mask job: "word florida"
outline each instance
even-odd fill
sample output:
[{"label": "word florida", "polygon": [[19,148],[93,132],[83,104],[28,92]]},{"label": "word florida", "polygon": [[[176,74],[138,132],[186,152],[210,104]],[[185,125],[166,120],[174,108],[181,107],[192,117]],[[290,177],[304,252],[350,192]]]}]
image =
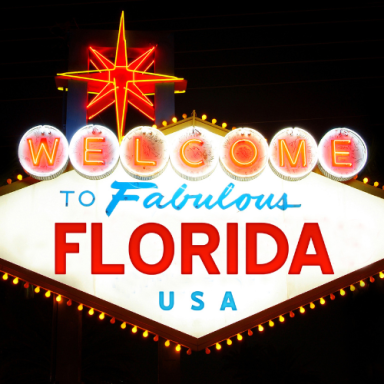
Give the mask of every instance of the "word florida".
[{"label": "word florida", "polygon": [[[175,246],[172,233],[163,225],[156,223],[147,223],[137,227],[132,233],[128,242],[128,253],[133,267],[144,275],[157,275],[166,271],[173,262],[175,253]],[[288,241],[283,231],[278,227],[268,223],[246,223],[246,274],[270,274],[281,268],[287,261],[289,250]],[[193,260],[200,259],[209,275],[221,274],[216,264],[213,255],[220,243],[220,235],[218,229],[209,223],[181,223],[181,274],[190,276],[193,272]],[[311,266],[320,267],[323,274],[334,274],[333,270],[321,231],[318,223],[304,223],[289,270],[289,274],[300,274],[303,266]],[[55,223],[55,274],[66,274],[66,258],[68,253],[79,253],[79,243],[67,243],[66,238],[67,233],[87,233],[87,223]],[[125,264],[103,264],[102,223],[91,223],[91,274],[125,274]],[[226,238],[226,274],[238,274],[238,223],[228,223]],[[157,234],[161,238],[163,245],[163,253],[160,260],[154,264],[149,264],[143,260],[141,253],[141,243],[146,235],[151,233]],[[262,264],[258,262],[258,251],[257,242],[259,234],[268,235],[276,242],[277,248],[276,254],[271,261]],[[200,233],[207,234],[208,242],[204,245],[193,244],[193,235]],[[316,253],[312,254],[306,253],[311,240]]]}]

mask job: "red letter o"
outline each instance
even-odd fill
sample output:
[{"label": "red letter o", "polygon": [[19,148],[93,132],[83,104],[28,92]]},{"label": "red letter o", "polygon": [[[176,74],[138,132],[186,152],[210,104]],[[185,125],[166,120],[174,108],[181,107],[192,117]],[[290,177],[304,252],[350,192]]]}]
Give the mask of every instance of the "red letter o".
[{"label": "red letter o", "polygon": [[[132,264],[139,272],[150,275],[158,274],[164,272],[169,267],[173,260],[174,254],[174,242],[171,234],[167,228],[162,225],[155,223],[148,223],[140,226],[132,233],[129,244],[129,253]],[[143,237],[150,233],[154,233],[159,235],[163,241],[164,249],[163,256],[159,262],[155,264],[146,264],[141,257],[140,250],[140,244]]]}]

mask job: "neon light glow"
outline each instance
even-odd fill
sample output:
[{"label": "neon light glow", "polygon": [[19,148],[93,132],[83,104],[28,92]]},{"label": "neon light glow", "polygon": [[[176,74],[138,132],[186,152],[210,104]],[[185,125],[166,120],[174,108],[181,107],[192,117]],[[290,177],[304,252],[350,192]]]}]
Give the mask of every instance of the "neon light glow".
[{"label": "neon light glow", "polygon": [[147,180],[155,178],[163,172],[168,164],[169,156],[167,141],[163,133],[156,128],[148,127],[137,127],[128,132],[125,136],[120,147],[120,157],[121,163],[126,172],[133,177],[140,180]]},{"label": "neon light glow", "polygon": [[306,151],[305,140],[301,140],[299,141],[300,143],[296,153],[294,161],[291,156],[291,154],[284,139],[281,140],[279,140],[279,147],[280,153],[279,151],[280,159],[280,166],[284,168],[284,157],[285,159],[284,153],[288,158],[289,163],[292,167],[296,167],[298,164],[299,154],[303,155],[302,156],[302,167],[306,167],[307,163],[306,158]]},{"label": "neon light glow", "polygon": [[[201,147],[204,143],[203,141],[196,139],[192,139],[188,140],[181,146],[180,151],[180,156],[183,162],[190,167],[200,167],[204,165],[204,161],[203,161],[200,149],[197,147],[199,146]],[[187,147],[188,149],[188,157],[185,152]],[[193,159],[197,161],[192,161],[188,159]],[[196,158],[198,157],[199,159]]]},{"label": "neon light glow", "polygon": [[313,169],[316,166],[318,158],[318,151],[316,142],[312,136],[306,131],[300,128],[296,127],[294,128],[286,128],[278,132],[271,141],[269,148],[269,163],[274,173],[285,180],[294,181],[300,180],[307,176]]},{"label": "neon light glow", "polygon": [[366,163],[368,154],[366,145],[361,137],[355,132],[347,128],[336,128],[329,131],[324,135],[319,144],[319,168],[324,175],[336,181],[346,181],[355,177],[362,169]]},{"label": "neon light glow", "polygon": [[189,127],[173,133],[168,136],[171,143],[171,151],[170,156],[172,167],[180,176],[189,180],[200,180],[209,176],[213,171],[217,165],[218,161],[218,150],[222,140],[204,128],[198,127]]},{"label": "neon light glow", "polygon": [[107,128],[97,125],[87,125],[76,132],[71,141],[69,151],[69,156],[72,164],[75,169],[80,175],[89,179],[96,180],[106,177],[113,172],[117,165],[119,160],[119,143],[114,133]]},{"label": "neon light glow", "polygon": [[19,160],[24,170],[33,177],[39,180],[46,180],[54,178],[64,172],[68,162],[68,143],[64,135],[57,129],[51,126],[45,125],[35,127],[27,131],[23,136],[19,144],[18,154]]},{"label": "neon light glow", "polygon": [[337,151],[336,149],[336,145],[340,144],[341,145],[350,145],[351,141],[352,140],[332,140],[332,165],[335,167],[352,167],[352,163],[338,162],[337,159],[338,156],[349,156],[350,152],[344,151]]},{"label": "neon light glow", "polygon": [[[243,140],[239,140],[232,144],[230,152],[231,160],[237,165],[241,167],[248,167],[254,164],[257,158],[258,153],[257,148],[253,142],[244,138]],[[249,156],[249,150],[252,152],[251,157],[252,156],[251,160],[247,161],[245,160],[241,161],[237,158],[240,156],[244,158],[245,157]],[[235,154],[237,148],[239,151]]]},{"label": "neon light glow", "polygon": [[147,166],[154,166],[158,163],[155,161],[141,160],[140,157],[141,157],[140,154],[141,140],[138,138],[136,138],[135,141],[135,163],[136,165]]},{"label": "neon light glow", "polygon": [[220,164],[227,175],[236,180],[246,181],[251,180],[258,176],[265,168],[268,162],[268,145],[266,140],[260,133],[253,129],[247,128],[238,128],[238,129],[230,131],[225,137],[220,150]]},{"label": "neon light glow", "polygon": [[84,140],[84,157],[83,164],[89,166],[102,165],[106,164],[104,160],[90,160],[89,158],[89,154],[102,154],[104,150],[100,149],[94,149],[96,148],[90,149],[89,147],[89,143],[105,142],[105,138],[103,137],[85,137]]},{"label": "neon light glow", "polygon": [[114,64],[98,51],[90,47],[90,61],[97,70],[93,70],[63,73],[58,75],[58,79],[72,79],[86,81],[88,82],[88,91],[97,94],[87,106],[87,110],[88,118],[93,118],[114,103],[116,108],[116,115],[118,139],[121,144],[124,135],[127,109],[129,103],[146,116],[153,121],[155,120],[155,111],[153,103],[144,95],[155,93],[155,84],[168,82],[175,83],[175,87],[177,91],[184,92],[186,87],[186,80],[172,76],[150,73],[146,71],[154,64],[154,52],[157,47],[152,47],[129,64],[128,60],[127,47],[125,33],[124,12],[121,14]]},{"label": "neon light glow", "polygon": [[32,158],[33,165],[35,166],[39,166],[43,153],[45,153],[46,158],[48,162],[48,165],[53,166],[56,158],[56,157],[58,145],[60,141],[60,138],[55,138],[53,147],[50,154],[48,147],[47,140],[46,138],[42,138],[40,142],[37,154],[36,156],[34,151],[32,139],[27,139],[27,140]]}]

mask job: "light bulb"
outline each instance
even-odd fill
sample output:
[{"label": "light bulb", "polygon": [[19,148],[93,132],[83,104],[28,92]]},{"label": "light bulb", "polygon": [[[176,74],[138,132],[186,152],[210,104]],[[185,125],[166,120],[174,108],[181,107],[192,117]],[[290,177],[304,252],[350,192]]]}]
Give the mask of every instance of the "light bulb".
[{"label": "light bulb", "polygon": [[206,348],[205,351],[206,354],[210,354],[211,352],[209,348]]},{"label": "light bulb", "polygon": [[364,184],[367,184],[369,180],[367,179],[369,178],[364,178],[363,181]]},{"label": "light bulb", "polygon": [[380,271],[379,276],[382,280],[384,277],[384,273],[382,272],[381,273]]},{"label": "light bulb", "polygon": [[23,178],[24,177],[20,174],[19,175],[18,173],[17,178],[20,182]]},{"label": "light bulb", "polygon": [[25,282],[24,287],[24,288],[28,289],[26,288],[29,288],[29,283],[27,282]]},{"label": "light bulb", "polygon": [[310,304],[310,308],[313,309],[315,308],[315,305],[312,301]]},{"label": "light bulb", "polygon": [[225,123],[222,123],[222,128],[224,128],[224,129],[227,127],[227,123],[223,122]]},{"label": "light bulb", "polygon": [[237,334],[237,340],[240,341],[244,338],[243,337],[241,334]]},{"label": "light bulb", "polygon": [[48,290],[45,294],[46,297],[49,298],[51,294],[50,290],[49,292]]},{"label": "light bulb", "polygon": [[61,295],[59,295],[56,297],[56,301],[58,302],[61,302],[62,298]]},{"label": "light bulb", "polygon": [[152,339],[156,342],[159,340],[159,336],[158,335],[154,335],[156,336]]},{"label": "light bulb", "polygon": [[232,130],[236,130],[236,127],[234,126],[233,125]]},{"label": "light bulb", "polygon": [[187,114],[184,113],[182,116],[184,120],[185,119],[187,118]]},{"label": "light bulb", "polygon": [[99,319],[102,320],[105,318],[105,314],[102,312],[101,314],[100,312]]},{"label": "light bulb", "polygon": [[40,291],[40,287],[38,286],[36,286],[34,291],[36,292],[34,293],[39,293]]},{"label": "light bulb", "polygon": [[332,292],[330,295],[331,300],[334,300],[335,298],[335,296]]},{"label": "light bulb", "polygon": [[279,321],[282,322],[286,321],[285,320],[285,319],[281,314],[279,317]]},{"label": "light bulb", "polygon": [[164,120],[162,123],[162,124],[164,127],[167,126],[167,121]]},{"label": "light bulb", "polygon": [[157,125],[155,123],[153,126],[152,124],[152,128],[157,129]]},{"label": "light bulb", "polygon": [[232,340],[231,339],[227,339],[227,345],[230,345],[228,346],[232,345]]},{"label": "light bulb", "polygon": [[264,327],[260,324],[258,327],[259,332],[262,332],[264,329]]},{"label": "light bulb", "polygon": [[137,329],[138,331],[137,326],[134,326],[132,329],[132,333],[137,333]]},{"label": "light bulb", "polygon": [[212,124],[216,124],[217,123],[217,119],[212,119]]},{"label": "light bulb", "polygon": [[326,303],[324,298],[321,298],[320,301],[321,304],[324,305]]},{"label": "light bulb", "polygon": [[295,315],[293,311],[290,311],[290,316],[292,319]]},{"label": "light bulb", "polygon": [[253,335],[253,333],[251,329],[248,330],[248,335],[251,336]]},{"label": "light bulb", "polygon": [[78,307],[78,310],[81,311],[83,310],[83,306],[81,303]]},{"label": "light bulb", "polygon": [[192,354],[192,350],[190,348],[187,350],[187,354],[190,355]]},{"label": "light bulb", "polygon": [[110,319],[110,323],[112,324],[115,324],[116,319],[113,317]]},{"label": "light bulb", "polygon": [[7,280],[8,278],[8,274],[6,273],[4,273],[3,277],[2,275],[3,280]]},{"label": "light bulb", "polygon": [[177,352],[180,352],[181,348],[180,344],[178,344],[175,349]]},{"label": "light bulb", "polygon": [[92,308],[91,308],[88,313],[90,313],[88,314],[92,316],[94,313],[94,309]]},{"label": "light bulb", "polygon": [[13,280],[13,284],[16,284],[14,285],[18,284],[19,280],[18,277],[15,277]]},{"label": "light bulb", "polygon": [[300,307],[300,313],[303,313],[301,314],[305,313],[305,308],[304,307]]},{"label": "light bulb", "polygon": [[374,187],[378,187],[379,186],[379,182],[375,181],[377,182],[374,182]]},{"label": "light bulb", "polygon": [[219,343],[216,343],[216,348],[217,350],[221,350],[222,347],[221,346]]},{"label": "light bulb", "polygon": [[166,340],[165,344],[163,344],[167,347],[171,346],[170,345],[170,340]]},{"label": "light bulb", "polygon": [[67,306],[71,306],[72,304],[72,300],[70,299],[68,299],[67,304]]},{"label": "light bulb", "polygon": [[269,322],[269,326],[272,327],[274,326],[274,323],[271,319]]},{"label": "light bulb", "polygon": [[172,120],[173,123],[176,123],[177,122],[177,118],[175,117],[173,117]]},{"label": "light bulb", "polygon": [[202,115],[202,120],[206,120],[207,119],[207,115],[205,114]]},{"label": "light bulb", "polygon": [[360,282],[360,285],[361,287],[365,287],[366,284],[365,283],[362,279]]},{"label": "light bulb", "polygon": [[373,276],[370,277],[370,282],[373,283],[375,282],[375,280]]},{"label": "light bulb", "polygon": [[148,337],[149,334],[147,330],[145,330],[143,334],[143,337],[146,337],[144,338]]},{"label": "light bulb", "polygon": [[355,291],[356,287],[355,289],[354,285],[352,285],[351,284],[350,289],[352,292]]},{"label": "light bulb", "polygon": [[345,296],[346,293],[344,289],[341,289],[340,292],[341,296]]}]

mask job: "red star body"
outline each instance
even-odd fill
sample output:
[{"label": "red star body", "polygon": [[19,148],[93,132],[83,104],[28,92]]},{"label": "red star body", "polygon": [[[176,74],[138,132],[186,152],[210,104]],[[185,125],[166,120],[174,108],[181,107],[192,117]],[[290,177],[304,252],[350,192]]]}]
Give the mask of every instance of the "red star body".
[{"label": "red star body", "polygon": [[186,81],[176,77],[146,72],[154,64],[154,52],[157,47],[153,47],[130,63],[128,63],[128,59],[125,35],[124,16],[124,11],[121,16],[115,58],[115,62],[113,63],[98,51],[90,47],[90,61],[96,69],[80,72],[71,72],[58,74],[57,79],[70,79],[88,81],[88,91],[97,94],[90,102],[87,107],[87,113],[88,119],[91,119],[109,106],[115,103],[118,136],[120,143],[124,135],[127,109],[129,103],[150,119],[155,121],[155,112],[154,105],[146,94],[155,94],[155,85],[159,83],[166,83],[170,82],[175,83],[175,90],[180,91],[185,91],[186,85]]}]

